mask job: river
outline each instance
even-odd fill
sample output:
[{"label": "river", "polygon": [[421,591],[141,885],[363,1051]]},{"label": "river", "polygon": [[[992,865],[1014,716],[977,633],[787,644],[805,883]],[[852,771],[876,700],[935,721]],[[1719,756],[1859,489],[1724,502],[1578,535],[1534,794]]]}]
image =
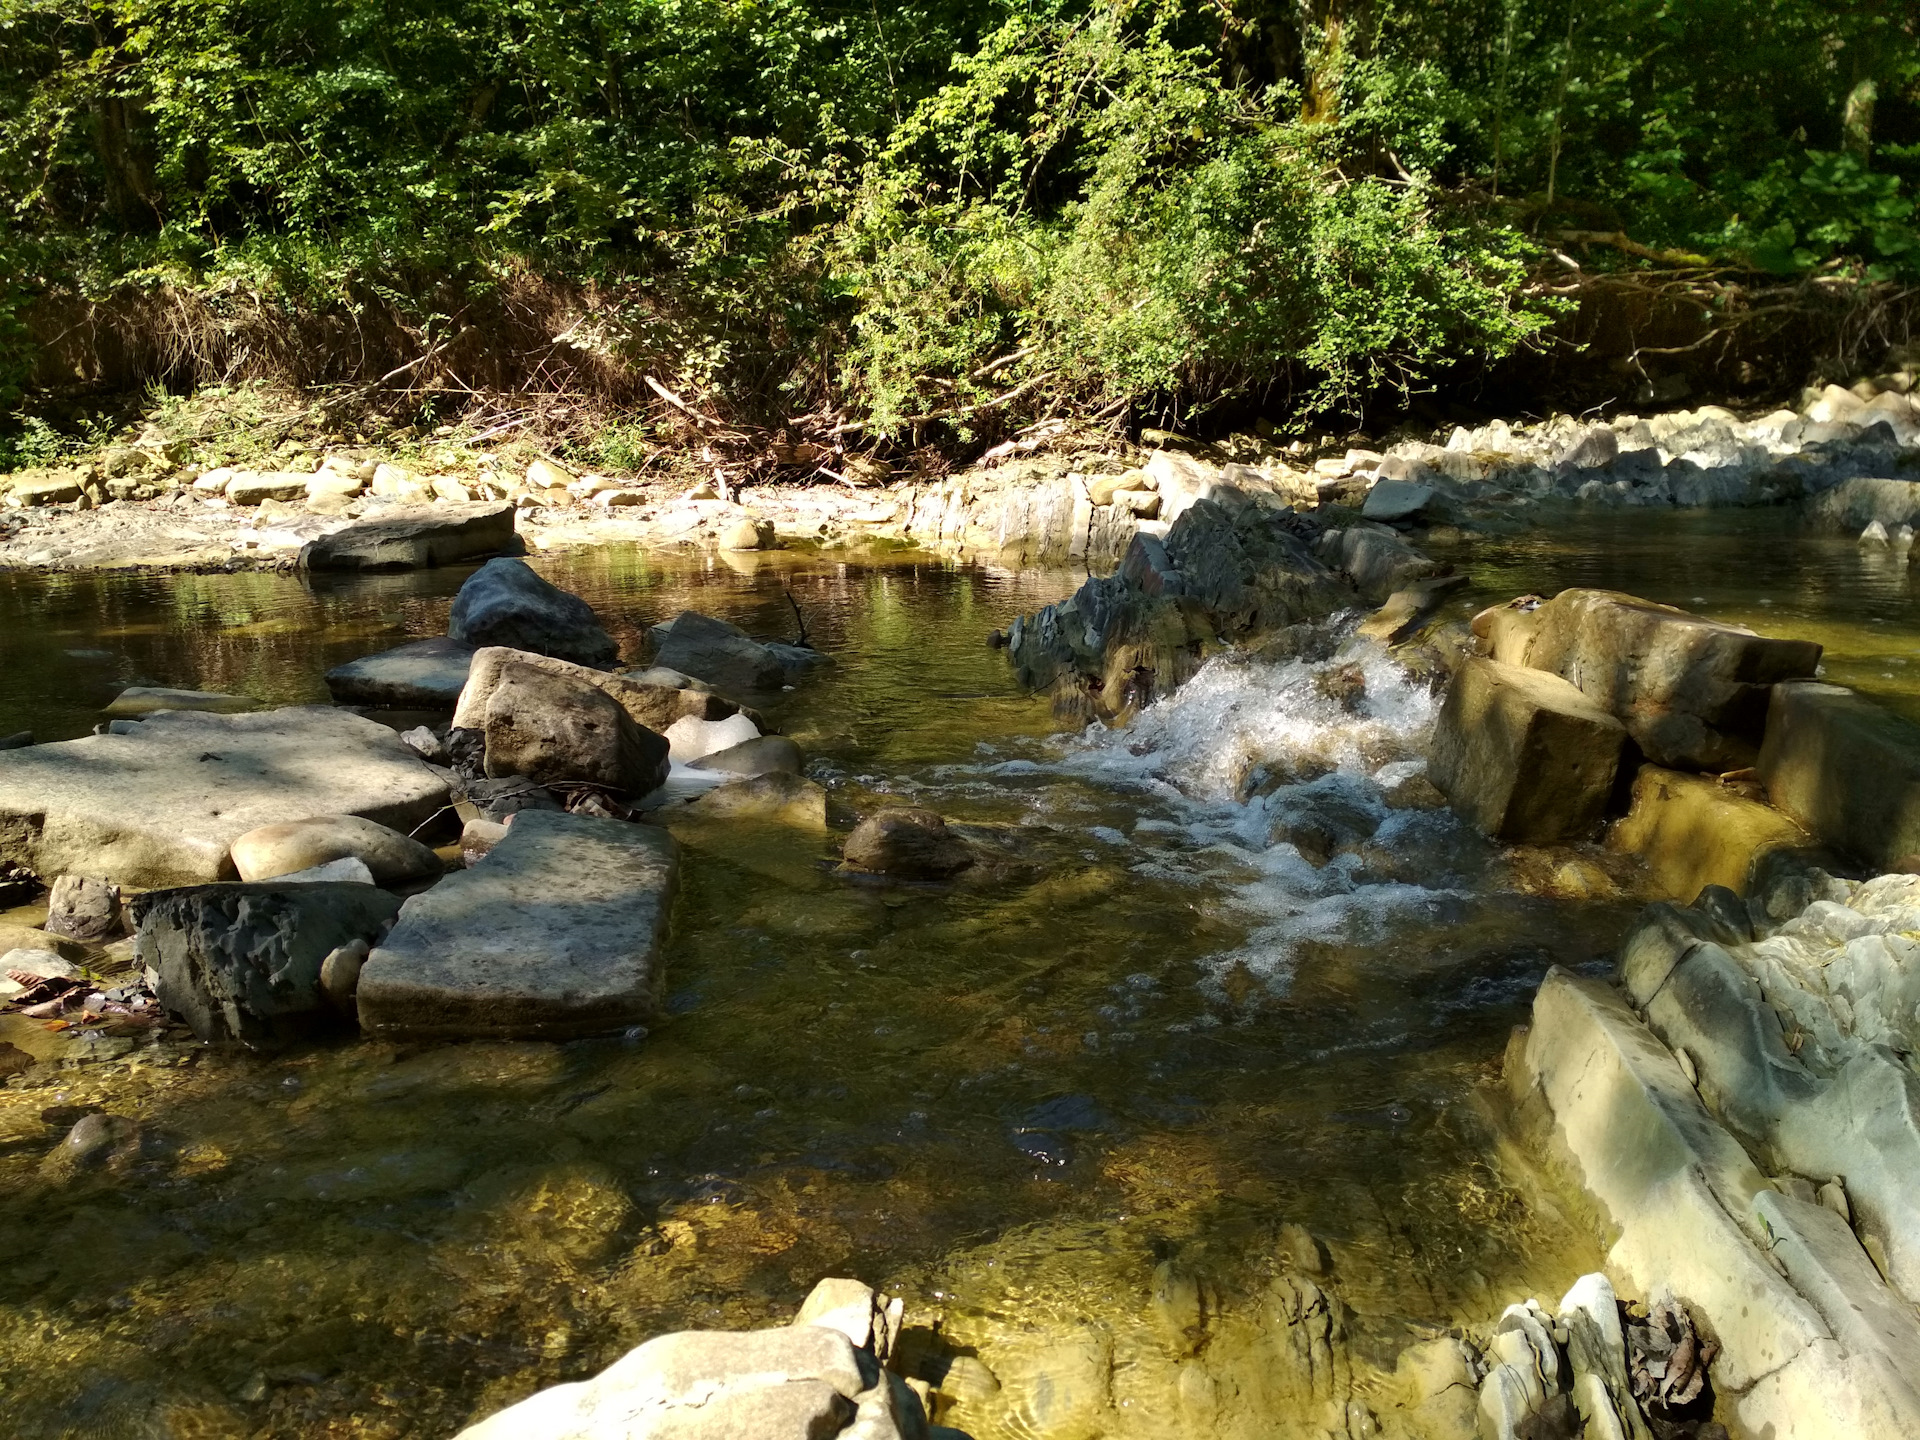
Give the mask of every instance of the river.
[{"label": "river", "polygon": [[[0,1408],[16,1436],[442,1436],[539,1386],[587,1375],[662,1330],[778,1323],[822,1274],[852,1274],[904,1298],[914,1344],[977,1357],[999,1378],[956,1397],[940,1418],[980,1439],[1307,1434],[1320,1396],[1289,1391],[1258,1344],[1275,1276],[1303,1258],[1339,1301],[1354,1365],[1388,1368],[1403,1345],[1559,1289],[1601,1257],[1577,1205],[1501,1144],[1496,1079],[1506,1038],[1550,963],[1602,971],[1636,903],[1599,858],[1516,865],[1420,795],[1420,751],[1437,705],[1430,691],[1340,620],[1299,636],[1292,655],[1222,656],[1124,730],[1057,735],[1044,705],[1018,693],[986,633],[1074,588],[1075,575],[799,553],[697,560],[607,551],[537,559],[548,578],[587,597],[636,663],[645,626],[690,606],[790,639],[794,600],[833,665],[780,712],[843,823],[887,800],[937,808],[998,859],[954,886],[859,884],[833,873],[827,844],[739,826],[680,828],[688,853],[667,968],[668,1017],[650,1033],[562,1044],[319,1044],[271,1055],[165,1046],[82,1063],[72,1042],[10,1017],[1,1036],[66,1064],[51,1082],[0,1089]],[[0,575],[0,733],[31,727],[42,741],[85,734],[120,687],[140,682],[239,692],[273,704],[323,701],[327,666],[443,629],[458,570],[320,583],[280,574],[132,577]],[[1432,549],[1473,576],[1454,609],[1571,584],[1601,584],[1829,645],[1827,674],[1920,715],[1908,641],[1920,621],[1903,559],[1805,535],[1784,512],[1571,515],[1562,527]],[[155,1157],[127,1175],[56,1187],[39,1159],[85,1105],[139,1118]],[[1213,1318],[1204,1350],[1167,1335],[1167,1275],[1194,1276]]]}]

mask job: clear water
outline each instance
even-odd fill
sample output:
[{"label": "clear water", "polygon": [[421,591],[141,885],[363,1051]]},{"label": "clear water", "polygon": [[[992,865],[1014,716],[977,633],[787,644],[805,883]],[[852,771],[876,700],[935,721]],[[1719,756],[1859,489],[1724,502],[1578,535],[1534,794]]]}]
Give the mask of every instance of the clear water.
[{"label": "clear water", "polygon": [[[725,565],[609,553],[539,561],[551,578],[589,597],[636,658],[644,626],[692,604],[771,637],[792,635],[789,587],[835,665],[783,714],[844,819],[887,799],[931,805],[963,825],[996,862],[953,887],[856,884],[831,872],[832,844],[774,831],[685,827],[685,889],[669,954],[670,1018],[641,1041],[403,1046],[343,1041],[268,1057],[192,1047],[64,1066],[0,1090],[0,1414],[14,1435],[437,1437],[543,1385],[587,1375],[664,1329],[777,1323],[824,1273],[854,1274],[905,1296],[917,1345],[977,1354],[1003,1382],[952,1401],[942,1417],[979,1437],[1265,1435],[1314,1421],[1321,1398],[1263,1381],[1262,1308],[1294,1221],[1325,1242],[1358,1364],[1388,1368],[1401,1345],[1559,1287],[1600,1258],[1565,1199],[1506,1161],[1482,1102],[1508,1033],[1548,964],[1602,965],[1633,905],[1604,886],[1522,883],[1530,870],[1473,839],[1444,812],[1389,804],[1416,772],[1434,701],[1380,654],[1330,627],[1300,661],[1221,658],[1125,732],[1054,736],[1045,707],[1016,693],[985,632],[1071,589],[1075,576],[779,556]],[[441,629],[460,571],[308,588],[292,576],[0,579],[0,729],[82,734],[119,686],[141,680],[309,702],[327,664]],[[1873,614],[1906,626],[1908,599],[1845,555],[1776,535],[1745,543],[1675,527],[1481,546],[1474,581],[1486,593],[1602,582],[1737,615],[1767,599],[1836,649],[1829,668],[1878,665]],[[48,1108],[91,1104],[140,1119],[151,1156],[123,1172],[58,1183],[40,1168],[66,1119]],[[1152,1297],[1164,1261],[1202,1278],[1218,1309],[1200,1357],[1168,1342]],[[71,1061],[71,1043],[15,1019],[1,1038]],[[1323,677],[1358,664],[1365,694],[1348,709]],[[1068,1380],[1091,1354],[1104,1389],[1083,1405]],[[1776,581],[1757,578],[1750,543],[1780,563]],[[1818,604],[1800,595],[1809,572],[1833,582]]]}]

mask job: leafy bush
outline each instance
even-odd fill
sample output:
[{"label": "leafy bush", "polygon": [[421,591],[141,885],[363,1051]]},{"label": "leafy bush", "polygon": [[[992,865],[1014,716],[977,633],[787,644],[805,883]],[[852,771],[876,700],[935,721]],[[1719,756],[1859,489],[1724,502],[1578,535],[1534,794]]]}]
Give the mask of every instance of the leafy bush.
[{"label": "leafy bush", "polygon": [[0,411],[25,377],[17,314],[37,290],[183,287],[206,301],[292,318],[332,309],[354,321],[384,306],[416,334],[443,335],[461,296],[504,294],[528,274],[593,293],[594,334],[577,337],[610,366],[666,363],[687,391],[786,413],[855,411],[878,432],[1000,424],[1065,408],[1183,410],[1274,384],[1340,406],[1524,344],[1547,317],[1525,283],[1530,265],[1567,235],[1628,234],[1639,246],[1584,252],[1588,264],[1638,265],[1649,247],[1673,246],[1783,274],[1853,264],[1886,279],[1920,279],[1912,202],[1920,179],[1920,15],[1876,0],[1548,0],[1323,0],[917,0],[885,7],[846,0],[309,0],[0,0],[0,256],[26,293],[0,297]]}]

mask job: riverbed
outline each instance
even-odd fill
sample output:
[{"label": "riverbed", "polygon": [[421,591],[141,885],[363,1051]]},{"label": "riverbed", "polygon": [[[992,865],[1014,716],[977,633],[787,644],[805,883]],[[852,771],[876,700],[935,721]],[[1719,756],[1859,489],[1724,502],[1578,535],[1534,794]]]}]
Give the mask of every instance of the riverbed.
[{"label": "riverbed", "polygon": [[[667,969],[668,1018],[649,1032],[563,1044],[399,1046],[346,1039],[265,1056],[174,1045],[40,1073],[0,1093],[0,1402],[13,1434],[438,1437],[544,1385],[588,1375],[660,1331],[777,1323],[824,1274],[852,1274],[902,1297],[921,1345],[979,1357],[1000,1381],[947,1399],[942,1421],[988,1437],[1263,1435],[1316,1419],[1319,1397],[1262,1385],[1256,1333],[1276,1274],[1304,1268],[1338,1299],[1355,1363],[1389,1368],[1403,1345],[1558,1290],[1601,1258],[1577,1205],[1501,1145],[1495,1081],[1506,1039],[1550,963],[1602,971],[1638,900],[1598,856],[1518,866],[1423,798],[1416,781],[1435,696],[1341,619],[1312,630],[1284,657],[1222,656],[1125,730],[1059,735],[1045,705],[1019,693],[986,633],[1074,589],[1077,574],[803,553],[696,558],[605,550],[537,559],[547,577],[587,598],[635,662],[646,626],[690,606],[790,640],[800,617],[835,664],[780,709],[842,825],[886,800],[937,808],[997,859],[980,878],[951,886],[871,885],[832,873],[832,846],[779,831],[679,827],[688,854]],[[320,583],[282,574],[0,577],[0,732],[30,728],[44,741],[86,733],[119,688],[143,682],[246,693],[270,705],[322,701],[327,666],[442,629],[462,569]],[[1828,645],[1827,674],[1917,714],[1906,643],[1920,621],[1902,560],[1803,534],[1785,511],[1571,515],[1564,528],[1430,547],[1473,577],[1456,611],[1521,592],[1597,583]],[[152,1159],[115,1178],[57,1187],[37,1167],[78,1106],[137,1117],[153,1136]],[[1213,1296],[1214,1342],[1198,1352],[1168,1339],[1157,1293],[1170,1263]],[[1093,1423],[1068,1382],[1090,1366],[1110,1377]]]}]

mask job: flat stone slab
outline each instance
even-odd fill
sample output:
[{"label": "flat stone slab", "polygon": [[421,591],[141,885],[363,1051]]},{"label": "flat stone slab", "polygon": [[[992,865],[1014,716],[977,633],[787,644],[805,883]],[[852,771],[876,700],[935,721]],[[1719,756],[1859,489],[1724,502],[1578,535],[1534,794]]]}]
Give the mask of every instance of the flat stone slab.
[{"label": "flat stone slab", "polygon": [[311,542],[301,551],[300,564],[306,569],[326,571],[371,571],[425,568],[499,554],[511,548],[515,539],[515,506],[510,502],[443,505],[394,511],[384,517],[354,524]]},{"label": "flat stone slab", "polygon": [[179,710],[213,713],[240,713],[256,709],[256,702],[247,697],[221,693],[159,687],[129,687],[101,712],[110,718],[134,718],[147,716],[160,711]]},{"label": "flat stone slab", "polygon": [[233,878],[229,849],[235,839],[264,824],[340,814],[358,815],[408,833],[450,801],[445,783],[385,725],[330,707],[313,705],[236,716],[176,711],[155,714],[123,735],[110,734],[0,753],[0,860],[22,864],[43,877],[83,873],[135,888],[197,885]]},{"label": "flat stone slab", "polygon": [[330,693],[337,703],[416,709],[453,709],[467,682],[475,650],[473,646],[444,636],[418,641],[341,665],[327,672],[324,678]]},{"label": "flat stone slab", "polygon": [[1381,479],[1370,488],[1362,508],[1362,518],[1376,521],[1389,522],[1409,517],[1418,513],[1432,500],[1435,492],[1431,487],[1397,479]]},{"label": "flat stone slab", "polygon": [[358,993],[359,1022],[370,1034],[443,1037],[565,1038],[606,1031],[650,1019],[657,1009],[660,956],[678,876],[678,848],[670,835],[654,826],[547,811],[522,811],[484,859],[407,902],[393,931],[372,954],[361,974]]}]

